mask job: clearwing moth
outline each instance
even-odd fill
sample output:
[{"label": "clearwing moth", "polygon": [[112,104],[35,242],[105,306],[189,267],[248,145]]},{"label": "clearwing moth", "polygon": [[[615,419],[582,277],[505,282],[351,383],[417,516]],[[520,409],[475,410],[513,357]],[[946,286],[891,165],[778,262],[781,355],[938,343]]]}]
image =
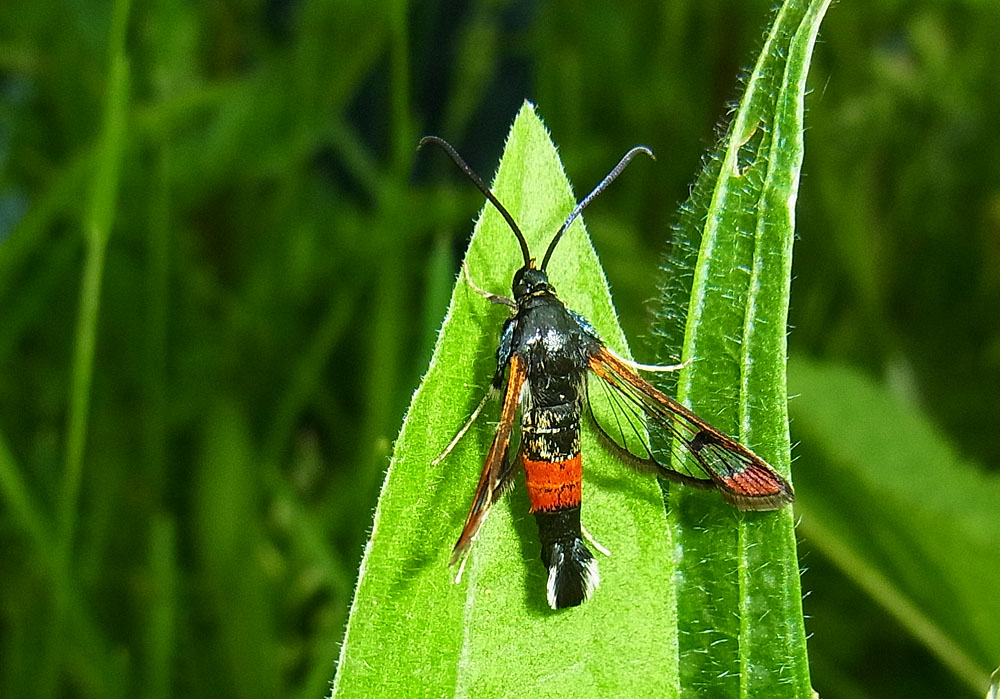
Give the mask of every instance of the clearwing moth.
[{"label": "clearwing moth", "polygon": [[[520,445],[513,450],[524,471],[530,506],[538,526],[542,561],[548,571],[547,600],[553,609],[577,606],[589,597],[599,584],[597,564],[584,541],[581,522],[582,464],[580,449],[580,422],[588,414],[607,446],[632,468],[692,487],[717,490],[728,503],[742,510],[775,510],[793,501],[795,495],[789,483],[751,450],[715,428],[641,377],[636,370],[669,371],[683,366],[651,366],[634,363],[611,351],[584,317],[568,308],[558,297],[545,272],[555,247],[572,222],[640,153],[652,157],[652,152],[643,146],[632,148],[600,183],[576,205],[550,242],[538,266],[514,218],[448,142],[429,135],[419,145],[433,144],[443,149],[505,219],[520,246],[524,265],[513,275],[512,299],[479,289],[465,267],[464,271],[472,288],[491,302],[508,306],[513,313],[504,324],[497,353],[497,368],[487,394],[461,430],[434,463],[442,461],[475,420],[491,396],[502,394],[501,416],[480,477],[466,522],[452,553],[451,564],[462,562],[493,503],[513,485],[512,432],[520,410]],[[590,372],[607,391],[616,414],[615,427],[600,424],[591,408],[587,386]],[[643,437],[646,430],[657,431],[670,445],[670,465],[661,462]]]}]

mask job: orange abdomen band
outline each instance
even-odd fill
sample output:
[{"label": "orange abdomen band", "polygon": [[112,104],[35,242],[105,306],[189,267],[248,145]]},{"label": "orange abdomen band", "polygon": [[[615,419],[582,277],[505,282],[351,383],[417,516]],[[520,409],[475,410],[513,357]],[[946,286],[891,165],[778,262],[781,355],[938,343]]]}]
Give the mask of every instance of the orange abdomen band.
[{"label": "orange abdomen band", "polygon": [[521,457],[526,473],[526,484],[531,505],[531,512],[556,510],[579,505],[581,501],[582,485],[582,465],[580,453],[564,461],[536,461]]}]

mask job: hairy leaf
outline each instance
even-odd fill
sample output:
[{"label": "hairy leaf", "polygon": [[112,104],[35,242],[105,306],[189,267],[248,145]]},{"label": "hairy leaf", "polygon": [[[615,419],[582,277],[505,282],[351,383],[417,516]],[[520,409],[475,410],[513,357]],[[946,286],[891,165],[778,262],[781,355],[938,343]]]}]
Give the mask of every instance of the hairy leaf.
[{"label": "hairy leaf", "polygon": [[[455,571],[446,564],[461,529],[499,413],[494,404],[439,467],[430,465],[477,405],[495,369],[494,353],[507,308],[489,304],[461,279],[456,287],[428,372],[415,394],[391,460],[362,567],[334,689],[335,696],[565,696],[569,685],[575,696],[662,696],[676,694],[676,643],[670,547],[662,501],[655,482],[623,468],[588,429],[584,429],[584,524],[613,555],[599,560],[603,583],[592,599],[580,607],[555,612],[548,608],[536,529],[521,485],[495,506],[475,543],[461,584],[454,584]],[[531,105],[525,104],[514,124],[492,189],[523,229],[533,253],[539,256],[575,202],[554,147]],[[566,304],[589,319],[613,348],[626,350],[604,277],[581,221],[570,228],[549,264],[550,278]],[[515,238],[493,206],[485,207],[477,223],[466,260],[477,285],[495,293],[508,294],[513,273],[523,264]]]},{"label": "hairy leaf", "polygon": [[[803,108],[809,58],[828,2],[785,2],[778,11],[724,138],[706,165],[682,213],[665,272],[656,327],[659,355],[667,357],[680,346],[682,359],[692,361],[677,381],[677,397],[722,429],[736,436],[786,476],[790,467],[785,370],[787,320],[796,193],[803,154]],[[709,691],[727,696],[806,696],[810,689],[792,511],[741,513],[721,502],[715,495],[672,486],[666,489],[670,525],[677,551],[680,672],[682,687],[694,697]]]}]

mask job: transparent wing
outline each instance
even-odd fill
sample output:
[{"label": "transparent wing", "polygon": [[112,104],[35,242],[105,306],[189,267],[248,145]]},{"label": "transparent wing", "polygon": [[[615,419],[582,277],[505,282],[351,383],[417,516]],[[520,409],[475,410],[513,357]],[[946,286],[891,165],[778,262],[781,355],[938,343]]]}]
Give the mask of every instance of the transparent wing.
[{"label": "transparent wing", "polygon": [[[589,366],[599,380],[589,382],[589,391],[604,391],[612,406],[613,419],[602,424],[594,415],[594,421],[606,442],[626,463],[634,468],[694,487],[717,489],[729,503],[743,510],[773,510],[793,501],[794,493],[789,483],[749,449],[710,425],[682,405],[651,385],[603,346],[590,357]],[[645,437],[645,429],[658,432],[669,446],[670,462],[666,465],[656,458]]]}]

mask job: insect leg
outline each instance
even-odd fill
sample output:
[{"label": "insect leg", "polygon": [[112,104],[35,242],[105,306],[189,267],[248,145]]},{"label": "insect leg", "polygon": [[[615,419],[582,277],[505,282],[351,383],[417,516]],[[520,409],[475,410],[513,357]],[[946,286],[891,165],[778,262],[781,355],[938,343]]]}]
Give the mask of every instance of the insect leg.
[{"label": "insect leg", "polygon": [[490,302],[495,304],[504,305],[516,310],[517,304],[512,300],[506,297],[488,292],[477,285],[473,280],[466,260],[463,261],[462,267],[467,281],[472,289],[477,293],[485,298]]},{"label": "insect leg", "polygon": [[460,555],[458,571],[454,580],[454,584],[459,584],[463,576],[465,567],[468,559],[471,552],[471,548],[466,548]]},{"label": "insect leg", "polygon": [[606,556],[611,556],[611,552],[594,538],[585,527],[581,523],[581,531],[583,535],[592,546],[601,553]]},{"label": "insect leg", "polygon": [[491,387],[486,393],[480,403],[463,426],[447,446],[442,453],[431,462],[431,466],[437,466],[454,448],[471,427],[487,403],[495,394],[495,390]]},{"label": "insect leg", "polygon": [[681,363],[669,365],[655,365],[639,363],[621,356],[605,345],[603,349],[613,356],[617,360],[633,369],[654,372],[671,372],[680,370],[687,367],[693,362],[693,358],[690,358]]},{"label": "insect leg", "polygon": [[[513,487],[513,479],[514,469],[508,452],[504,457],[494,495],[495,499],[501,497]],[[459,584],[463,575],[465,567],[471,551],[471,547],[466,547],[462,553],[459,562],[459,567],[453,583]]]}]

